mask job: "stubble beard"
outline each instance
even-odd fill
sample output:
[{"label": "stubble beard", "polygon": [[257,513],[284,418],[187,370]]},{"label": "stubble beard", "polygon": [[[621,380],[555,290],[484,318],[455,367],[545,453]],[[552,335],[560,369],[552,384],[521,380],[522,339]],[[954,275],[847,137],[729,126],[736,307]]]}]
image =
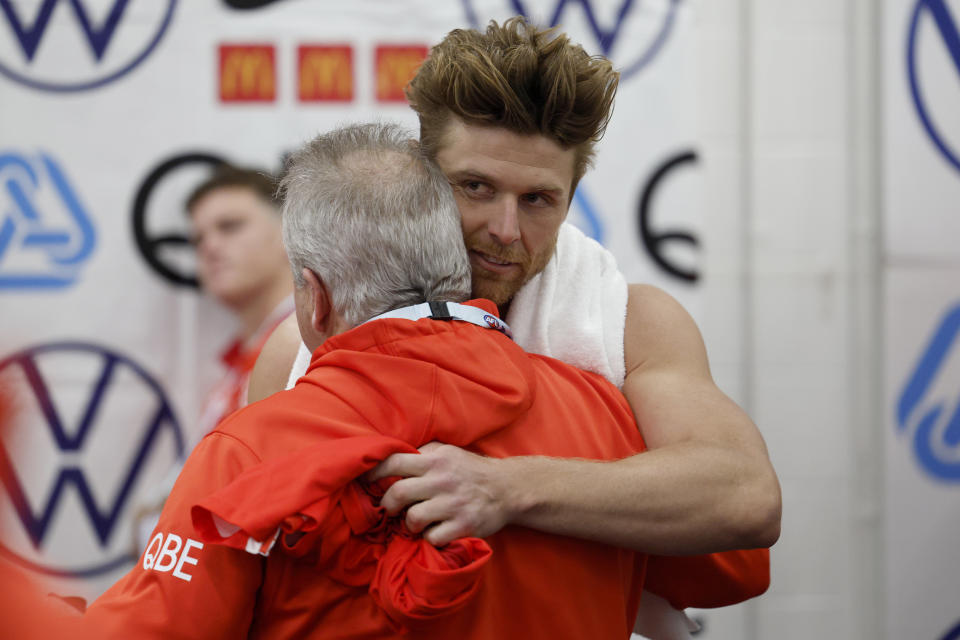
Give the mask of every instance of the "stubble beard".
[{"label": "stubble beard", "polygon": [[556,237],[547,250],[531,256],[524,252],[521,256],[515,251],[509,251],[484,244],[470,244],[469,248],[502,260],[516,263],[521,266],[521,272],[517,277],[505,279],[482,269],[474,269],[472,273],[472,297],[489,299],[502,309],[506,307],[519,290],[530,280],[542,271],[553,256],[556,248]]}]

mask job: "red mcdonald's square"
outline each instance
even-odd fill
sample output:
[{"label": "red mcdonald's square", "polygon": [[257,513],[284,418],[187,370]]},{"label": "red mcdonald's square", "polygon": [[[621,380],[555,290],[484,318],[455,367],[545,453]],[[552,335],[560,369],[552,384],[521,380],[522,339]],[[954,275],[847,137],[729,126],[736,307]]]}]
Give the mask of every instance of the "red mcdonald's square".
[{"label": "red mcdonald's square", "polygon": [[219,46],[219,97],[222,102],[275,102],[277,90],[275,52],[275,46],[268,44],[231,44]]},{"label": "red mcdonald's square", "polygon": [[350,102],[354,96],[353,51],[350,45],[299,45],[298,50],[298,99],[302,102]]},{"label": "red mcdonald's square", "polygon": [[427,55],[429,48],[425,45],[378,45],[375,51],[375,92],[376,100],[382,102],[406,102],[404,90]]}]

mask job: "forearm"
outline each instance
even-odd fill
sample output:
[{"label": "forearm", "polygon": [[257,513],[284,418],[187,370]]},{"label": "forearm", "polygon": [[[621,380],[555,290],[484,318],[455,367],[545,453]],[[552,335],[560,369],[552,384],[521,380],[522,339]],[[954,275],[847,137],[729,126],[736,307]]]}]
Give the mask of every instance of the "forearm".
[{"label": "forearm", "polygon": [[776,479],[765,460],[751,459],[750,454],[713,444],[698,442],[681,442],[613,462],[601,462],[540,457],[517,457],[500,461],[500,487],[510,522],[547,532],[597,541],[661,555],[682,555],[706,553],[730,549],[770,546],[779,535],[780,501]]}]

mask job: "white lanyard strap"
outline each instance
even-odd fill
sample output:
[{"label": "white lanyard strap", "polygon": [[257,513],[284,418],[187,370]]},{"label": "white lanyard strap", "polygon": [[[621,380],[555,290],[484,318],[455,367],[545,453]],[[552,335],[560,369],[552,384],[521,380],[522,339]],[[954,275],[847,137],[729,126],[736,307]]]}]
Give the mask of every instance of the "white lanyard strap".
[{"label": "white lanyard strap", "polygon": [[513,340],[509,326],[493,314],[476,307],[457,303],[442,302],[428,302],[392,310],[374,317],[367,321],[397,318],[415,321],[424,318],[431,318],[437,320],[457,320],[467,322],[485,328],[497,330]]}]

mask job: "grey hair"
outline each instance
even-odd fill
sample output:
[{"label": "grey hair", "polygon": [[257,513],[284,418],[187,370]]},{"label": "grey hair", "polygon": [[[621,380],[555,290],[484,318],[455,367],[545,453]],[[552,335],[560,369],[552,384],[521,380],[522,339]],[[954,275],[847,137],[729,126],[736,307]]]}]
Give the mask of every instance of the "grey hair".
[{"label": "grey hair", "polygon": [[460,217],[449,182],[437,166],[423,156],[411,134],[395,124],[376,123],[346,126],[318,136],[290,157],[280,188],[283,197],[282,218],[283,238],[297,288],[306,286],[301,271],[307,267],[326,283],[331,293],[333,308],[353,327],[385,311],[428,301],[462,302],[470,297],[471,270],[462,235]]}]

